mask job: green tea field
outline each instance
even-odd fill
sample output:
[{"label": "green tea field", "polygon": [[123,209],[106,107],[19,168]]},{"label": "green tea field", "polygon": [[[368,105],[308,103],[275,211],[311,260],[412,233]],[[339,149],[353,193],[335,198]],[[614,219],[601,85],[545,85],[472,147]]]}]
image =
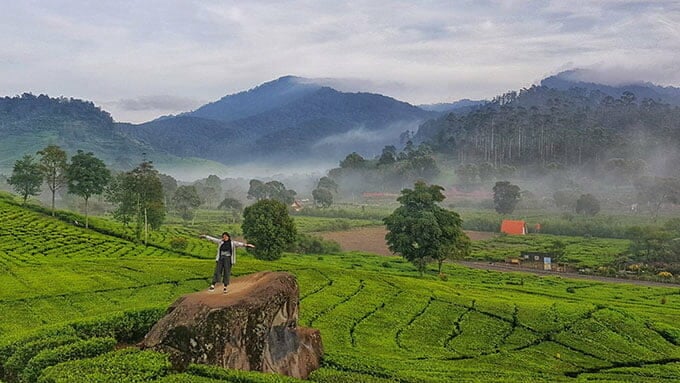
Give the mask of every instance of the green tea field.
[{"label": "green tea field", "polygon": [[[444,266],[445,275],[428,274],[421,276],[404,259],[357,252],[307,255],[287,254],[279,261],[258,261],[243,250],[234,271],[237,276],[263,270],[281,270],[296,274],[300,288],[300,325],[321,329],[325,352],[323,367],[312,374],[311,382],[571,382],[594,381],[621,382],[680,381],[680,287],[649,287],[476,270],[450,264]],[[164,355],[135,349],[134,345],[163,314],[168,305],[183,294],[207,288],[214,264],[212,243],[200,241],[192,230],[154,233],[147,246],[134,243],[117,234],[125,231],[116,224],[96,221],[90,230],[21,206],[0,197],[0,380],[4,382],[291,382],[296,380],[281,376],[228,370],[193,364],[184,372],[173,371]],[[185,236],[190,244],[184,252],[174,252],[167,244],[168,237]]]}]

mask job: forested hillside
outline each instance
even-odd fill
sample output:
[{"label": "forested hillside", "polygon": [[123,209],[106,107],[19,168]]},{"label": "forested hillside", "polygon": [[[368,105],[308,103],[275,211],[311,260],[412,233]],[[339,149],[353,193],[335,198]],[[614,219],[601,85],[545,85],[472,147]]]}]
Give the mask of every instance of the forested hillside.
[{"label": "forested hillside", "polygon": [[26,93],[20,96],[0,98],[0,105],[0,164],[0,168],[10,168],[16,159],[26,154],[32,154],[50,144],[58,145],[68,152],[74,153],[79,149],[96,153],[115,166],[128,167],[142,159],[142,153],[153,153],[154,149],[118,134],[114,128],[115,123],[109,114],[90,102],[69,98],[52,98],[45,95],[36,96]]},{"label": "forested hillside", "polygon": [[660,157],[669,165],[678,161],[673,149],[680,143],[680,108],[648,99],[639,99],[634,93],[626,92],[615,98],[598,91],[591,91],[581,88],[574,88],[565,91],[538,86],[516,92],[511,92],[495,98],[492,102],[468,114],[462,115],[450,114],[424,124],[417,133],[416,139],[427,143],[436,151],[453,155],[461,162],[489,162],[496,166],[507,164],[516,166],[531,164],[592,167],[612,158],[622,158],[628,160],[647,160]]}]

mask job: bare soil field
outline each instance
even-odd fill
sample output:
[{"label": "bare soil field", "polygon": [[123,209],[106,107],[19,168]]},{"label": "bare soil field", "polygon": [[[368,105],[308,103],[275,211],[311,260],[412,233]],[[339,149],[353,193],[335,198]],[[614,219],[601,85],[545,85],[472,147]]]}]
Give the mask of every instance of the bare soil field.
[{"label": "bare soil field", "polygon": [[[387,232],[385,227],[369,227],[344,231],[328,232],[320,232],[315,234],[325,239],[334,241],[340,244],[342,251],[360,251],[373,253],[381,255],[392,255],[385,242],[385,235]],[[470,231],[465,231],[471,240],[482,240],[494,237],[496,233]]]}]

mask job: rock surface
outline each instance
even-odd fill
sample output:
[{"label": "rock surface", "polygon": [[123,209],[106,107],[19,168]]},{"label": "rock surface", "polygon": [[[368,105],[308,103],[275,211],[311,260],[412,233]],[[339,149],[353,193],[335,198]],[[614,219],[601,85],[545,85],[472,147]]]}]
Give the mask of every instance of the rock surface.
[{"label": "rock surface", "polygon": [[166,316],[156,323],[139,346],[169,354],[174,368],[183,370],[191,363],[210,364],[235,369],[277,373],[304,379],[320,365],[323,349],[319,330],[297,327],[299,292],[295,276],[284,272],[260,272],[233,279],[226,294],[218,290],[211,292],[206,291],[185,295],[172,304]]}]

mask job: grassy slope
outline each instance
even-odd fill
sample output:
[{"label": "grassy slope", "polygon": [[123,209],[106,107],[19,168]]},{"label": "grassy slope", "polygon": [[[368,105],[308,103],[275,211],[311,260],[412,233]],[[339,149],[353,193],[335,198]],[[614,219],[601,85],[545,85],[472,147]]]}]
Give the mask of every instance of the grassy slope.
[{"label": "grassy slope", "polygon": [[[420,278],[402,259],[357,254],[308,256],[288,255],[278,262],[262,262],[244,254],[235,268],[236,275],[269,269],[289,271],[297,275],[301,290],[301,324],[321,329],[326,352],[325,367],[312,376],[315,381],[420,381],[445,382],[456,380],[507,381],[598,379],[633,380],[638,376],[673,379],[680,377],[680,328],[676,323],[680,312],[680,298],[678,288],[655,288],[568,280],[557,277],[542,278],[523,274],[504,274],[447,266],[447,282],[430,275]],[[85,318],[95,318],[122,310],[166,306],[182,294],[205,288],[212,270],[212,244],[190,238],[189,257],[156,247],[135,245],[123,239],[86,230],[0,200],[0,342],[34,330]],[[190,377],[179,378],[161,367],[150,362],[159,381],[217,381],[220,372],[189,372]],[[93,371],[100,364],[82,361],[51,369],[52,376],[73,376],[73,371]],[[176,231],[170,234],[156,233],[151,239],[163,244],[168,237],[192,233]],[[273,376],[241,381],[274,381]],[[127,375],[137,373],[141,367],[125,369]],[[109,223],[107,229],[116,232],[116,225]],[[117,371],[115,379],[126,380]]]}]

